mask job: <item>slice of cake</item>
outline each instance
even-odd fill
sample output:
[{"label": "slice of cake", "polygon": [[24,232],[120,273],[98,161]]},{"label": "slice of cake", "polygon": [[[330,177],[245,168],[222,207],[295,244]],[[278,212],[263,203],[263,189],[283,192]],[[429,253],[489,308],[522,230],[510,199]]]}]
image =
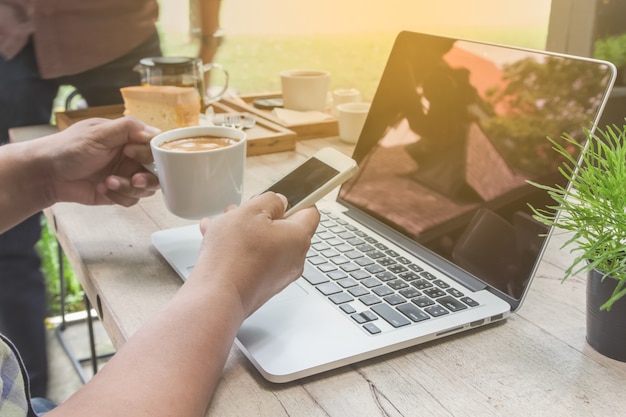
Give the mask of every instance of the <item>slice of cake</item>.
[{"label": "slice of cake", "polygon": [[124,101],[125,109],[124,114],[133,116],[147,124],[154,126],[164,131],[187,126],[194,126],[199,124],[200,102],[198,91],[192,87],[160,86],[148,86],[136,86],[124,87],[120,89]]}]

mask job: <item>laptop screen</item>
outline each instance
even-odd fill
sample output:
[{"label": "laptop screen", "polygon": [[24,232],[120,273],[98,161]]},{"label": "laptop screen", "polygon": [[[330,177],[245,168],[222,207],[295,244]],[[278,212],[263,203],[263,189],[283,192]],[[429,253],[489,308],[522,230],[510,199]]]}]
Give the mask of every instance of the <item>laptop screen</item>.
[{"label": "laptop screen", "polygon": [[545,192],[527,184],[527,180],[548,184],[564,183],[557,169],[562,162],[546,137],[559,138],[565,132],[583,141],[585,129],[592,128],[598,119],[614,78],[614,68],[606,63],[514,48],[402,31],[395,42],[353,156],[361,170],[341,188],[338,201],[363,212],[452,263],[514,300],[521,298],[541,252],[546,228],[532,219],[528,205],[543,207],[551,203]]}]

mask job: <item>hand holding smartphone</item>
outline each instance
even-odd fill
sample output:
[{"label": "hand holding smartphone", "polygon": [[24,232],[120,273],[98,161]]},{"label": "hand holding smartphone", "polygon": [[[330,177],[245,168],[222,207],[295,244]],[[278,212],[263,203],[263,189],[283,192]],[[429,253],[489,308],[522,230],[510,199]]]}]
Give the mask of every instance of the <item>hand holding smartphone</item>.
[{"label": "hand holding smartphone", "polygon": [[332,148],[323,148],[282,178],[268,188],[263,192],[272,191],[284,195],[288,201],[285,217],[302,208],[310,207],[331,191],[351,177],[358,169],[356,162],[351,158]]}]

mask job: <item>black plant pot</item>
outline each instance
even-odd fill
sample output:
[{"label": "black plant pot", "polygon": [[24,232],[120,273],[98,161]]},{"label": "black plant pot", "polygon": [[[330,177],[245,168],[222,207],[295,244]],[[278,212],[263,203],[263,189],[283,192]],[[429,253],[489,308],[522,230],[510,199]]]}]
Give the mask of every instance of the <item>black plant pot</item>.
[{"label": "black plant pot", "polygon": [[600,306],[604,304],[610,297],[615,288],[617,281],[609,277],[601,281],[602,274],[594,270],[589,272],[587,282],[587,317],[586,322],[587,342],[597,351],[603,355],[619,361],[626,362],[626,296],[614,303],[610,311],[600,310]]}]

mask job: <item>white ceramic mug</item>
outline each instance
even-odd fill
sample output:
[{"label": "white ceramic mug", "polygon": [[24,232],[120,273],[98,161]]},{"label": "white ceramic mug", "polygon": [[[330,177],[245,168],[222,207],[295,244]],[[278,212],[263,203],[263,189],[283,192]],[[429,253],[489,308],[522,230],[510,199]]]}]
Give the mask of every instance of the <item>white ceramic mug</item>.
[{"label": "white ceramic mug", "polygon": [[370,108],[370,103],[362,102],[350,102],[337,105],[339,134],[340,139],[348,143],[356,143],[360,135]]},{"label": "white ceramic mug", "polygon": [[337,89],[333,90],[332,95],[332,108],[331,112],[334,117],[338,117],[337,106],[344,103],[353,102],[361,102],[361,94],[358,89],[352,88],[348,88],[346,89]]},{"label": "white ceramic mug", "polygon": [[[202,126],[194,126],[170,130],[159,134],[153,138],[150,143],[155,164],[146,166],[158,176],[166,207],[171,213],[186,219],[198,219],[220,215],[229,204],[241,204],[243,189],[243,180],[246,156],[247,134],[241,130],[228,127]],[[162,143],[177,139],[194,137],[209,136],[232,139],[234,143],[227,146],[206,150],[185,151],[161,148]]]},{"label": "white ceramic mug", "polygon": [[280,72],[283,100],[285,109],[301,111],[324,111],[326,108],[330,79],[330,72],[319,70],[289,70]]}]

